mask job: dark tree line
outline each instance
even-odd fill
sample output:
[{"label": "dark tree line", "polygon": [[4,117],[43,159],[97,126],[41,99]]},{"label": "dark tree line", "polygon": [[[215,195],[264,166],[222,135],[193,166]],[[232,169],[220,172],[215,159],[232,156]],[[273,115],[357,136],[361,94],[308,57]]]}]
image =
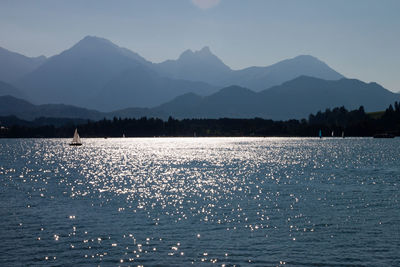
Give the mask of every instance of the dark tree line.
[{"label": "dark tree line", "polygon": [[344,132],[345,136],[371,136],[378,133],[388,133],[400,136],[400,105],[397,101],[394,106],[390,105],[377,119],[364,112],[362,105],[358,110],[349,111],[342,107],[330,109],[310,115],[308,119],[299,120],[275,121],[258,118],[250,119],[191,119],[177,120],[170,117],[167,121],[153,118],[127,119],[115,118],[111,120],[89,121],[65,119],[53,119],[41,118],[31,122],[22,121],[14,117],[0,118],[0,121],[9,121],[8,125],[3,125],[0,131],[0,136],[12,138],[35,137],[71,137],[75,128],[78,128],[82,137],[120,137],[124,135],[128,137],[178,136],[317,136],[320,129],[324,136],[330,136],[332,131],[339,137]]}]

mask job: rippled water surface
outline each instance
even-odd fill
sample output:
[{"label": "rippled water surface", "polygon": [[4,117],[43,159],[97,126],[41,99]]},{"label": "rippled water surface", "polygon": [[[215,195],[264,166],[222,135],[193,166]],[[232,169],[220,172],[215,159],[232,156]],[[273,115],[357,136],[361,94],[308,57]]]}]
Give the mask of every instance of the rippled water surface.
[{"label": "rippled water surface", "polygon": [[190,266],[277,266],[281,265],[298,266],[400,266],[400,139],[383,140],[368,138],[363,139],[241,138],[156,138],[140,139],[85,139],[83,147],[69,147],[67,139],[0,139],[0,266],[33,265],[66,266]]}]

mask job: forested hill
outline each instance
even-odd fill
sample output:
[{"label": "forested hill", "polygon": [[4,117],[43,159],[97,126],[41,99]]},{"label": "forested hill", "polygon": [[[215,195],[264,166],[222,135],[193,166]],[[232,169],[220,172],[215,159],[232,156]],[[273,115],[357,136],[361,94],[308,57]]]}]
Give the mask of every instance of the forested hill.
[{"label": "forested hill", "polygon": [[[0,136],[9,138],[34,137],[71,137],[74,130],[77,126],[82,138],[97,137],[133,137],[176,136],[282,136],[317,136],[320,129],[324,136],[331,136],[332,131],[335,136],[341,136],[343,131],[346,136],[372,136],[379,133],[389,133],[400,137],[400,106],[397,101],[394,106],[390,105],[382,115],[377,117],[366,114],[363,107],[349,112],[343,107],[330,109],[310,115],[308,119],[281,121],[266,120],[258,118],[250,119],[191,119],[177,120],[170,117],[167,121],[152,118],[128,119],[114,118],[113,120],[89,121],[63,119],[59,120],[42,118],[30,122],[21,120],[14,117],[0,117]],[[55,122],[65,121],[63,125],[55,124]]]}]

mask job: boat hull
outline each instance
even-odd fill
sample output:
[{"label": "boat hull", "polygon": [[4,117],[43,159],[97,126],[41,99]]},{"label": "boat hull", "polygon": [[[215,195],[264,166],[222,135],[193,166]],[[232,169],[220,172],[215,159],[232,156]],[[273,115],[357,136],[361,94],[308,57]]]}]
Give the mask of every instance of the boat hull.
[{"label": "boat hull", "polygon": [[71,143],[68,145],[73,146],[80,146],[83,144],[81,143]]}]

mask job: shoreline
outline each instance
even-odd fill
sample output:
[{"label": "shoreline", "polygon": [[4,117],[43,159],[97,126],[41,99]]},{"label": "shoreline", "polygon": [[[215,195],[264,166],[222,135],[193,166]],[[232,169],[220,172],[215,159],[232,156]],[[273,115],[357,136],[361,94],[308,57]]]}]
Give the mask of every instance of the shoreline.
[{"label": "shoreline", "polygon": [[[81,138],[82,140],[89,139],[105,139],[103,140],[112,139],[152,139],[156,138],[160,139],[175,138],[198,139],[205,138],[273,138],[302,139],[306,138],[307,139],[314,139],[323,140],[330,139],[328,140],[335,139],[357,139],[361,138],[368,139],[370,138],[375,139],[393,139],[399,137],[397,136],[390,138],[374,138],[374,136],[348,136],[344,138],[342,137],[323,137],[321,138],[317,136],[195,136],[197,137],[191,136],[137,136],[115,137],[98,137],[94,136],[90,137],[86,137],[82,136]],[[0,141],[2,139],[63,139],[70,140],[70,137],[0,137]]]}]

